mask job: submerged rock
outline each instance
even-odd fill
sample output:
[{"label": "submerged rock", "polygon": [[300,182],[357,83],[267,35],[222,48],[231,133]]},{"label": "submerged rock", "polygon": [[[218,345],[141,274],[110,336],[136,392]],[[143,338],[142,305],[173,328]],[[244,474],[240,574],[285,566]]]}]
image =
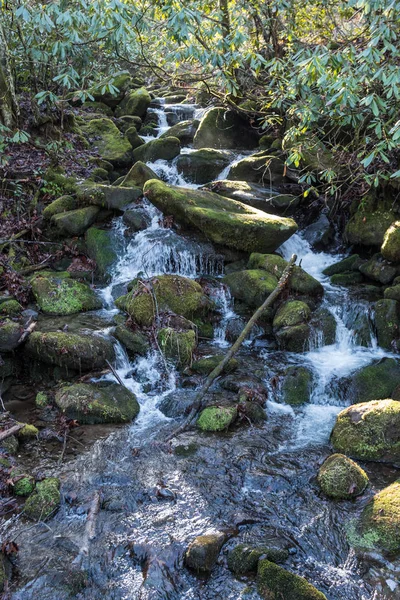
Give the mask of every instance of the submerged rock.
[{"label": "submerged rock", "polygon": [[266,546],[259,545],[239,544],[230,552],[227,560],[228,568],[237,576],[241,576],[256,571],[260,557],[276,563],[284,562],[288,557],[289,554],[287,550],[278,548],[273,548]]},{"label": "submerged rock", "polygon": [[364,470],[352,460],[342,454],[334,454],[327,458],[319,470],[317,480],[323,492],[328,496],[338,500],[345,499],[350,499],[362,494],[369,482],[368,477]]},{"label": "submerged rock", "polygon": [[111,119],[104,118],[94,119],[82,127],[83,132],[87,135],[92,142],[94,146],[98,151],[102,159],[107,161],[117,167],[126,167],[130,165],[132,161],[132,148],[130,143],[126,137],[122,136],[118,129]]},{"label": "submerged rock", "polygon": [[210,432],[222,431],[227,429],[232,424],[233,424],[237,417],[237,406],[209,406],[202,410],[197,421],[197,426],[201,431]]},{"label": "submerged rock", "polygon": [[84,311],[95,310],[101,308],[102,304],[100,300],[95,293],[87,284],[81,283],[68,277],[58,277],[55,272],[54,276],[45,276],[37,275],[31,280],[32,290],[36,301],[41,311],[47,314],[54,315],[68,315]]},{"label": "submerged rock", "polygon": [[348,391],[348,395],[352,403],[357,403],[388,398],[392,398],[392,394],[400,384],[400,362],[394,359],[385,357],[374,363],[358,370],[352,377],[351,383]]},{"label": "submerged rock", "polygon": [[57,478],[47,478],[42,481],[37,483],[35,490],[26,501],[24,508],[24,514],[33,521],[43,521],[50,517],[59,507],[61,498],[59,489],[61,484]]},{"label": "submerged rock", "polygon": [[288,571],[266,559],[261,559],[258,564],[257,575],[257,589],[262,598],[266,600],[327,600],[326,596],[309,583],[303,578]]},{"label": "submerged rock", "polygon": [[258,141],[258,137],[255,131],[251,129],[250,125],[234,112],[221,107],[216,107],[211,109],[205,114],[201,120],[193,142],[195,148],[215,148],[219,149],[223,148],[232,149],[238,148],[249,149],[256,147]]},{"label": "submerged rock", "polygon": [[176,164],[179,173],[183,174],[184,178],[189,181],[196,184],[204,184],[215,178],[231,161],[232,157],[232,153],[228,151],[205,148],[193,152],[182,155],[177,159]]},{"label": "submerged rock", "polygon": [[140,146],[133,151],[133,157],[135,161],[149,162],[153,162],[157,160],[172,160],[180,154],[180,142],[178,138],[170,137],[152,140]]},{"label": "submerged rock", "polygon": [[373,496],[363,511],[356,526],[350,530],[348,536],[350,544],[354,546],[359,550],[374,550],[390,554],[392,556],[398,556],[400,552],[400,479]]},{"label": "submerged rock", "polygon": [[188,189],[171,186],[159,181],[148,181],[144,187],[145,194],[148,199],[167,215],[173,215],[178,223],[188,227],[200,229],[212,242],[228,247],[249,252],[270,252],[275,250],[297,230],[297,224],[291,219],[285,218],[267,214],[237,202],[206,191]]},{"label": "submerged rock", "polygon": [[352,405],[339,413],[331,437],[331,442],[336,451],[363,460],[379,461],[397,464],[400,459],[400,402],[389,399],[385,399]]},{"label": "submerged rock", "polygon": [[111,361],[115,358],[113,345],[110,340],[104,338],[96,335],[83,335],[58,332],[50,332],[46,333],[38,332],[33,332],[30,336],[25,346],[25,350],[27,354],[35,359],[44,363],[61,367],[84,371],[103,368],[106,364],[107,360]]},{"label": "submerged rock", "polygon": [[69,419],[77,419],[79,422],[92,424],[101,423],[122,423],[131,422],[136,417],[139,412],[139,405],[134,394],[122,385],[111,383],[107,385],[85,384],[74,384],[70,386],[66,386],[57,391],[55,398],[55,402],[58,407]]},{"label": "submerged rock", "polygon": [[158,334],[158,340],[161,350],[166,357],[166,358],[171,359],[180,367],[184,367],[191,364],[193,353],[196,347],[196,335],[194,330],[182,331],[177,331],[170,327],[168,327],[160,330]]},{"label": "submerged rock", "polygon": [[282,398],[285,403],[292,405],[300,405],[309,402],[313,386],[313,382],[314,376],[311,370],[305,367],[299,366],[291,366],[286,369],[282,385]]},{"label": "submerged rock", "polygon": [[383,257],[387,260],[394,263],[400,263],[400,221],[396,221],[386,230],[381,248],[381,252]]},{"label": "submerged rock", "polygon": [[224,544],[226,537],[223,533],[214,533],[196,537],[192,543],[189,546],[185,554],[185,565],[197,572],[207,573],[211,572],[218,558],[219,553],[223,544]]}]

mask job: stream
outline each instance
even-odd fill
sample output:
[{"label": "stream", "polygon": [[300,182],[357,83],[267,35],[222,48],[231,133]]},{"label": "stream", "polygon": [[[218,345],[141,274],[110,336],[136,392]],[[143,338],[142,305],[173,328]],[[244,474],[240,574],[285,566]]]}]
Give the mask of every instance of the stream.
[{"label": "stream", "polygon": [[[379,348],[370,325],[368,346],[359,345],[353,328],[360,318],[368,320],[368,303],[353,296],[347,289],[332,285],[322,270],[344,257],[313,250],[300,231],[283,244],[278,251],[287,260],[295,252],[304,269],[323,284],[325,292],[322,306],[332,314],[337,324],[335,344],[326,345],[320,331],[315,332],[310,351],[300,354],[276,351],[255,330],[239,352],[240,366],[235,378],[253,375],[270,391],[266,405],[267,421],[261,426],[247,426],[212,436],[189,431],[180,435],[168,445],[161,442],[177,425],[177,418],[194,397],[195,387],[181,387],[179,374],[166,366],[156,350],[131,362],[122,346],[116,341],[116,371],[126,387],[135,393],[142,408],[135,422],[96,442],[91,449],[61,468],[63,500],[61,508],[49,523],[23,527],[17,522],[10,524],[19,537],[19,591],[12,593],[12,600],[62,600],[73,597],[84,600],[197,600],[259,600],[254,579],[236,580],[226,566],[227,553],[239,542],[256,542],[290,549],[286,568],[305,577],[331,600],[387,600],[400,597],[398,565],[362,564],[350,549],[345,536],[347,525],[357,516],[374,491],[397,479],[396,469],[370,463],[363,465],[372,483],[367,493],[353,501],[334,502],[321,495],[315,477],[324,459],[331,453],[329,438],[337,413],[347,406],[345,381],[354,371],[390,353]],[[113,233],[119,258],[108,286],[99,289],[104,309],[95,313],[92,328],[100,335],[112,335],[112,319],[118,312],[113,301],[139,273],[147,277],[170,272],[191,278],[206,277],[219,279],[224,273],[224,260],[210,243],[187,237],[161,225],[162,214],[146,200],[142,201],[150,226],[130,237],[121,217],[114,218]],[[198,535],[214,531],[226,531],[228,540],[209,579],[196,577],[182,565],[185,548]],[[296,407],[282,403],[280,387],[273,384],[274,378],[290,365],[309,366],[315,375],[310,404]],[[78,553],[91,500],[96,490],[102,493],[102,505],[88,563],[88,585],[80,587],[70,566]],[[216,282],[214,294],[221,317],[212,341],[201,341],[201,354],[206,356],[228,347],[226,327],[237,315],[226,287]],[[169,129],[166,113],[175,113],[177,121],[200,116],[196,105],[158,105],[153,110],[159,118],[159,136]],[[179,175],[175,161],[158,161],[148,164],[163,180],[178,186],[199,187]],[[226,179],[230,164],[217,179]],[[236,153],[233,162],[244,156]],[[194,150],[183,147],[183,154]],[[111,373],[104,378],[115,381]],[[224,393],[217,385],[215,393]]]}]

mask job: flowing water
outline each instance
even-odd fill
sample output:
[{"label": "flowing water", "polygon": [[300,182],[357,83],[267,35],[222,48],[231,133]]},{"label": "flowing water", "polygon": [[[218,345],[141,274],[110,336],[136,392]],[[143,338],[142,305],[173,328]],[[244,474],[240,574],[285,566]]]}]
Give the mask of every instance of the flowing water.
[{"label": "flowing water", "polygon": [[[160,442],[177,424],[160,410],[168,402],[181,407],[189,406],[195,390],[179,388],[179,375],[154,351],[132,363],[122,347],[116,342],[116,369],[124,384],[137,395],[142,410],[135,422],[94,445],[91,451],[64,467],[62,478],[65,501],[51,523],[19,531],[20,590],[12,595],[13,600],[116,599],[213,600],[259,599],[253,580],[238,581],[226,567],[226,554],[237,542],[269,543],[290,548],[288,567],[314,583],[331,600],[383,600],[400,597],[396,564],[376,565],[367,570],[355,558],[346,541],[345,529],[369,498],[372,491],[355,501],[334,503],[321,496],[315,483],[315,474],[329,452],[329,436],[337,413],[348,403],[340,385],[353,371],[389,354],[378,347],[371,327],[368,346],[359,346],[353,328],[356,316],[367,311],[366,304],[351,297],[345,289],[331,285],[323,270],[342,256],[314,252],[306,240],[296,234],[278,250],[285,259],[296,253],[303,268],[322,283],[326,291],[323,306],[331,312],[337,324],[335,344],[325,345],[321,332],[316,331],[310,351],[302,354],[276,352],[254,334],[241,349],[239,378],[254,375],[271,391],[265,407],[269,418],[262,427],[245,428],[213,437],[187,431],[168,445]],[[205,344],[205,354],[227,347],[226,326],[236,317],[229,293],[216,279],[225,271],[223,261],[210,244],[189,239],[163,226],[162,214],[146,201],[142,202],[150,222],[148,228],[126,239],[122,218],[116,218],[113,227],[119,258],[108,286],[100,290],[104,305],[103,313],[111,317],[117,312],[113,301],[137,275],[151,276],[169,272],[193,278],[213,276],[213,293],[221,317],[212,343]],[[185,547],[196,535],[215,530],[225,531],[228,539],[210,579],[197,578],[182,566]],[[281,390],[273,384],[274,376],[293,364],[309,366],[315,374],[311,402],[304,407],[292,407],[282,403]],[[95,491],[101,491],[102,501],[96,532],[87,561],[88,585],[79,588],[71,563],[79,550],[89,505]],[[165,180],[176,185],[192,186],[177,173],[175,162],[158,161],[149,165]],[[373,485],[379,487],[384,470],[386,481],[395,478],[394,470],[366,466]],[[164,105],[155,109],[159,119],[159,136],[168,129],[166,110],[173,113],[174,107]],[[176,113],[179,120],[195,113],[196,106],[185,105],[185,111]],[[229,169],[219,175],[224,179]]]}]

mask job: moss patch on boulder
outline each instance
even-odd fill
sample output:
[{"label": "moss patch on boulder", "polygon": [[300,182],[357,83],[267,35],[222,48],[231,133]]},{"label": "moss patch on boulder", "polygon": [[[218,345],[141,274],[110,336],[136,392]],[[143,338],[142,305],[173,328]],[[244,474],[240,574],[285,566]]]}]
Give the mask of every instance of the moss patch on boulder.
[{"label": "moss patch on boulder", "polygon": [[327,458],[319,470],[317,480],[319,485],[324,493],[328,496],[338,500],[345,499],[351,499],[363,493],[368,484],[369,480],[367,475],[363,469],[356,463],[342,454],[334,454]]},{"label": "moss patch on boulder", "polygon": [[143,190],[144,185],[147,181],[151,180],[155,180],[159,179],[156,173],[142,161],[137,161],[132,167],[121,183],[122,186],[134,186],[139,188]]},{"label": "moss patch on boulder", "polygon": [[257,269],[248,270],[231,273],[227,275],[223,278],[223,282],[229,287],[231,294],[235,299],[240,300],[249,306],[254,307],[259,307],[272,292],[277,287],[278,281],[277,277],[263,270]]},{"label": "moss patch on boulder", "polygon": [[222,546],[225,540],[224,534],[220,533],[216,533],[212,534],[197,536],[194,541],[189,546],[185,554],[185,565],[197,572],[208,573],[211,571],[215,564]]},{"label": "moss patch on boulder", "polygon": [[111,267],[117,260],[117,255],[112,242],[111,232],[106,230],[101,229],[94,227],[92,227],[87,230],[85,238],[87,251],[90,258],[96,262],[96,270],[101,277],[105,277],[109,272]]},{"label": "moss patch on boulder", "polygon": [[54,225],[59,233],[64,236],[82,236],[88,228],[95,222],[100,212],[100,208],[96,206],[87,206],[78,209],[53,215],[51,219],[51,224]]},{"label": "moss patch on boulder", "polygon": [[17,300],[13,299],[9,299],[4,301],[0,303],[0,318],[5,317],[3,316],[10,317],[14,317],[19,316],[23,309]]},{"label": "moss patch on boulder", "polygon": [[23,329],[21,325],[9,319],[0,320],[0,352],[12,352],[18,345],[19,340],[23,332]]},{"label": "moss patch on boulder", "polygon": [[259,152],[243,159],[233,164],[228,174],[228,179],[258,183],[267,186],[271,184],[280,185],[286,181],[284,160],[267,150]]},{"label": "moss patch on boulder", "polygon": [[399,348],[400,328],[400,303],[395,300],[387,299],[383,299],[376,302],[375,307],[375,324],[377,335],[378,344],[383,348],[391,350],[396,350]]},{"label": "moss patch on boulder", "polygon": [[302,301],[294,300],[289,300],[280,306],[275,315],[273,322],[274,329],[278,330],[284,327],[290,327],[305,323],[310,319],[311,311],[308,305]]},{"label": "moss patch on boulder", "polygon": [[356,459],[378,461],[397,464],[400,459],[400,402],[389,399],[385,399],[352,405],[339,413],[331,437],[331,442],[336,451],[351,456]]},{"label": "moss patch on boulder", "polygon": [[249,252],[268,252],[273,251],[291,236],[297,229],[296,223],[291,219],[269,215],[263,212],[230,199],[225,198],[207,191],[181,188],[170,186],[160,181],[147,181],[144,187],[145,196],[165,214],[174,216],[177,222],[188,227],[198,229],[204,233],[206,237],[215,243],[232,248]]},{"label": "moss patch on boulder", "polygon": [[118,186],[114,186],[102,184],[94,184],[86,181],[78,190],[78,195],[81,200],[88,204],[88,203],[107,209],[118,211],[124,211],[128,205],[138,200],[142,195],[142,191],[137,187],[129,186],[125,187],[121,185]]},{"label": "moss patch on boulder", "polygon": [[237,576],[241,576],[256,571],[258,563],[261,557],[276,563],[284,562],[288,557],[288,550],[277,548],[272,548],[267,546],[257,545],[239,544],[230,552],[227,560],[228,568]]},{"label": "moss patch on boulder", "polygon": [[268,600],[327,600],[326,596],[303,578],[288,571],[266,559],[261,559],[258,564],[257,575],[257,586],[258,592],[263,599]]},{"label": "moss patch on boulder", "polygon": [[82,127],[82,129],[99,153],[102,159],[107,161],[117,167],[126,167],[130,165],[132,161],[132,149],[131,145],[126,137],[122,136],[118,129],[111,119],[104,118],[94,119]]},{"label": "moss patch on boulder", "polygon": [[146,114],[151,102],[151,97],[148,91],[144,88],[138,88],[140,89],[133,90],[128,93],[118,106],[115,112],[116,117],[120,117],[128,115],[131,116],[136,116],[143,118]]},{"label": "moss patch on boulder", "polygon": [[88,285],[69,278],[58,278],[56,275],[52,277],[45,277],[38,275],[31,280],[32,290],[36,301],[41,311],[47,314],[54,315],[68,315],[84,311],[100,309],[102,305],[100,300],[92,289]]},{"label": "moss patch on boulder", "polygon": [[[203,375],[209,375],[220,363],[224,357],[223,355],[216,355],[210,357],[204,358],[197,360],[192,364],[191,369],[196,373]],[[232,358],[227,363],[224,368],[223,373],[230,373],[237,369],[239,363],[238,363],[237,359]]]},{"label": "moss patch on boulder", "polygon": [[55,403],[66,416],[71,419],[77,419],[79,422],[93,424],[102,423],[123,423],[130,422],[136,417],[139,412],[139,405],[134,394],[126,388],[118,384],[111,383],[107,385],[85,384],[74,384],[70,386],[66,386],[57,391],[55,398]]},{"label": "moss patch on boulder", "polygon": [[53,215],[73,210],[79,207],[77,198],[69,195],[64,195],[50,203],[43,211],[43,217],[46,219],[50,219]]},{"label": "moss patch on boulder", "polygon": [[348,222],[345,229],[345,236],[349,244],[368,246],[376,246],[380,247],[383,243],[385,234],[390,225],[396,220],[396,214],[393,210],[392,200],[377,199],[372,195],[366,197]]},{"label": "moss patch on boulder", "polygon": [[152,140],[136,148],[133,152],[133,157],[135,161],[149,162],[153,162],[157,160],[172,160],[180,154],[180,142],[178,138],[170,137]]},{"label": "moss patch on boulder", "polygon": [[119,325],[115,328],[114,335],[117,340],[121,342],[127,350],[129,355],[134,356],[138,355],[145,356],[148,352],[150,348],[149,342],[146,336],[141,333],[137,331],[133,331],[125,325]]},{"label": "moss patch on boulder", "polygon": [[201,431],[210,432],[222,431],[227,429],[236,420],[237,414],[237,406],[210,406],[202,410],[197,421],[197,426]]},{"label": "moss patch on boulder", "polygon": [[378,400],[388,398],[392,398],[392,394],[400,384],[400,363],[395,359],[385,357],[374,363],[360,369],[353,375],[350,387],[348,393],[348,397],[352,403],[366,402],[370,400]]},{"label": "moss patch on boulder", "polygon": [[35,491],[31,495],[25,503],[24,514],[29,518],[35,521],[45,520],[53,514],[59,507],[61,498],[59,489],[61,484],[57,478],[47,478],[42,481],[37,483]]},{"label": "moss patch on boulder", "polygon": [[359,266],[363,263],[363,261],[358,254],[353,254],[338,262],[331,265],[324,270],[322,274],[329,276],[351,271],[358,271]]},{"label": "moss patch on boulder", "polygon": [[192,143],[196,132],[199,125],[199,121],[195,119],[189,120],[181,121],[172,126],[169,130],[161,135],[160,139],[167,137],[174,137],[179,139],[182,146],[186,146]]}]

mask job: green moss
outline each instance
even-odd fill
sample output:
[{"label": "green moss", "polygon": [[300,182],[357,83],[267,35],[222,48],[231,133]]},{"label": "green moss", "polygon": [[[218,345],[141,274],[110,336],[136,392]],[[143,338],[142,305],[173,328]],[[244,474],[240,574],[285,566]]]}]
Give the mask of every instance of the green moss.
[{"label": "green moss", "polygon": [[[219,364],[224,358],[221,354],[201,359],[194,361],[191,367],[193,371],[202,375],[207,375],[211,373]],[[238,361],[232,357],[224,368],[223,373],[230,373],[237,369],[238,365]]]},{"label": "green moss", "polygon": [[257,183],[267,186],[271,184],[279,185],[285,182],[285,167],[283,159],[276,156],[275,152],[268,149],[253,154],[233,164],[228,175],[228,179]]},{"label": "green moss", "polygon": [[39,275],[32,279],[31,283],[34,296],[37,303],[41,311],[47,314],[56,315],[67,315],[90,310],[101,308],[101,302],[94,292],[88,285],[68,278],[48,277],[43,277]]},{"label": "green moss", "polygon": [[51,218],[51,224],[54,225],[58,232],[64,236],[79,236],[85,233],[85,232],[96,220],[99,214],[100,210],[97,206],[87,206],[85,207],[53,215]]},{"label": "green moss", "polygon": [[71,419],[76,419],[81,422],[93,424],[100,423],[121,423],[130,422],[136,417],[139,412],[139,405],[135,395],[126,388],[118,384],[113,384],[102,386],[91,384],[75,384],[63,387],[57,391],[55,398],[55,403],[66,416]]},{"label": "green moss", "polygon": [[196,336],[195,331],[191,330],[185,331],[176,331],[170,327],[159,330],[158,340],[161,350],[166,357],[173,360],[178,366],[183,367],[191,365],[193,353],[196,347]]},{"label": "green moss", "polygon": [[352,403],[365,402],[371,400],[378,400],[392,397],[392,393],[398,386],[400,382],[400,364],[396,359],[384,358],[359,370],[353,375],[348,395]]},{"label": "green moss", "polygon": [[218,533],[199,536],[189,545],[185,555],[185,562],[188,567],[198,572],[209,573],[215,565],[221,548],[225,538],[224,534]]},{"label": "green moss", "polygon": [[385,233],[381,249],[382,256],[387,260],[396,263],[400,263],[400,221],[395,221],[397,222],[392,223]]},{"label": "green moss", "polygon": [[374,496],[364,509],[357,524],[349,530],[348,535],[350,544],[361,550],[375,550],[382,551],[391,555],[399,556],[400,550],[400,479],[388,487],[384,489]]},{"label": "green moss", "polygon": [[117,108],[115,113],[117,117],[125,116],[126,115],[138,116],[142,119],[146,114],[147,110],[150,105],[151,101],[151,96],[145,88],[139,88],[139,89],[130,91],[125,97],[122,101]]},{"label": "green moss", "polygon": [[199,338],[210,339],[211,341],[214,337],[214,328],[212,324],[204,321],[202,319],[196,318],[197,319],[193,319],[193,323],[196,325]]},{"label": "green moss", "polygon": [[107,161],[115,166],[126,167],[130,165],[132,161],[132,148],[127,138],[123,137],[113,121],[107,118],[101,118],[99,119],[94,119],[82,127],[83,132],[87,135],[99,153],[102,159]]},{"label": "green moss", "polygon": [[167,215],[173,215],[177,222],[188,227],[198,229],[208,238],[215,243],[248,252],[269,252],[273,251],[291,236],[297,229],[296,223],[291,219],[275,216],[233,200],[218,195],[208,191],[188,189],[170,186],[160,181],[149,180],[144,187],[144,193],[151,202]]},{"label": "green moss", "polygon": [[130,170],[123,180],[121,185],[126,186],[133,186],[138,187],[143,190],[143,187],[146,182],[150,180],[155,180],[159,179],[156,173],[151,169],[144,163],[138,160],[131,168]]},{"label": "green moss", "polygon": [[73,177],[67,177],[61,168],[53,168],[55,167],[47,169],[43,176],[45,184],[44,188],[46,189],[50,188],[50,190],[55,194],[74,194],[77,189],[77,180]]},{"label": "green moss", "polygon": [[323,272],[324,275],[330,276],[347,272],[354,271],[358,271],[359,266],[364,262],[360,258],[358,254],[354,254],[338,262],[333,264],[326,268]]},{"label": "green moss", "polygon": [[220,107],[215,107],[206,112],[201,120],[193,142],[195,148],[229,148],[227,149],[237,148],[250,149],[256,147],[257,143],[257,134],[249,127],[247,122],[234,112]]},{"label": "green moss", "polygon": [[282,398],[285,403],[292,405],[300,405],[309,402],[312,389],[313,379],[313,373],[305,367],[291,366],[286,369],[282,387]]},{"label": "green moss", "polygon": [[[323,296],[323,285],[300,267],[296,265],[293,269],[288,286],[291,291],[298,294],[313,296]],[[279,280],[288,264],[282,257],[272,254],[265,254],[253,253],[250,257],[248,265],[248,269],[264,269]]]},{"label": "green moss", "polygon": [[80,187],[78,193],[78,198],[86,204],[92,204],[107,209],[123,212],[128,205],[137,201],[142,196],[142,192],[139,188],[131,186],[125,187],[121,185],[110,185],[95,183],[86,180]]},{"label": "green moss", "polygon": [[364,470],[352,460],[342,454],[333,454],[324,462],[319,471],[317,479],[322,491],[328,496],[337,499],[351,499],[363,493],[369,482],[368,477]]},{"label": "green moss", "polygon": [[375,324],[377,335],[378,344],[383,348],[391,350],[395,350],[399,348],[400,328],[400,303],[394,300],[388,299],[382,299],[375,303]]},{"label": "green moss", "polygon": [[[25,476],[16,480],[13,485],[13,490],[15,495],[20,496],[28,496],[34,491],[35,487],[35,481],[33,477],[29,476]],[[11,472],[11,478],[13,475]]]},{"label": "green moss", "polygon": [[353,271],[344,272],[332,275],[331,279],[331,283],[335,285],[342,286],[346,287],[354,285],[358,285],[364,281],[363,275],[359,272]]},{"label": "green moss", "polygon": [[149,162],[153,162],[160,159],[167,160],[172,160],[180,154],[180,142],[177,138],[169,137],[152,140],[136,148],[133,152],[133,157],[135,161]]},{"label": "green moss", "polygon": [[273,325],[274,329],[278,330],[284,327],[292,327],[306,322],[310,319],[311,311],[308,305],[301,301],[292,300],[281,305],[276,314],[273,321]]},{"label": "green moss", "polygon": [[291,352],[300,353],[306,351],[309,346],[309,339],[311,334],[311,330],[309,324],[302,324],[289,327],[284,327],[276,332],[276,338],[281,349]]},{"label": "green moss", "polygon": [[0,318],[2,317],[1,316],[5,316],[14,317],[19,315],[22,311],[23,310],[21,305],[16,300],[12,299],[4,301],[0,304]]},{"label": "green moss", "polygon": [[[335,343],[336,337],[337,324],[334,316],[327,308],[318,308],[311,316],[310,324],[318,339],[322,333],[323,345],[331,345]],[[358,332],[357,324],[355,324],[354,329],[355,333]],[[369,335],[369,328],[368,333]]]},{"label": "green moss", "polygon": [[327,600],[325,595],[300,576],[293,574],[279,566],[265,559],[261,559],[258,564],[257,575],[257,588],[260,596],[266,600]]},{"label": "green moss", "polygon": [[139,355],[144,356],[147,354],[150,347],[149,342],[146,336],[139,332],[133,331],[125,325],[119,325],[115,328],[114,335],[125,347],[130,355]]},{"label": "green moss", "polygon": [[131,145],[134,150],[145,143],[144,141],[139,135],[137,131],[136,127],[132,126],[126,130],[125,134]]},{"label": "green moss", "polygon": [[335,450],[361,460],[373,460],[397,464],[400,459],[400,402],[387,399],[353,405],[339,413],[336,423],[331,436],[331,442]]},{"label": "green moss", "polygon": [[50,219],[53,215],[58,214],[78,208],[78,202],[77,198],[69,195],[64,195],[50,203],[43,211],[43,217],[46,219]]},{"label": "green moss", "polygon": [[244,544],[239,544],[230,552],[227,561],[228,567],[235,575],[240,576],[256,571],[258,563],[261,557],[275,563],[284,562],[288,557],[288,551],[284,549],[278,549],[260,545],[259,546]]},{"label": "green moss", "polygon": [[361,273],[370,279],[384,285],[388,285],[395,277],[397,273],[397,268],[393,265],[384,260],[381,254],[377,253],[372,258],[360,265],[359,270]]},{"label": "green moss", "polygon": [[97,270],[100,275],[104,277],[109,273],[111,267],[115,262],[117,258],[116,252],[114,248],[111,233],[108,231],[94,227],[90,227],[86,233],[85,238],[87,250],[89,257],[95,261]]},{"label": "green moss", "polygon": [[86,109],[92,113],[100,113],[100,117],[103,113],[103,115],[112,117],[113,116],[113,112],[110,106],[108,106],[104,102],[98,101],[85,101],[82,105],[82,109],[86,110]]},{"label": "green moss", "polygon": [[259,307],[272,292],[277,287],[278,281],[277,277],[263,270],[246,270],[228,274],[222,280],[229,288],[233,297],[238,300],[245,302],[248,306]]},{"label": "green moss", "polygon": [[23,439],[36,438],[39,432],[39,431],[34,425],[30,424],[25,424],[23,428],[19,430],[17,434],[18,438]]},{"label": "green moss", "polygon": [[236,406],[211,406],[203,409],[197,421],[197,426],[200,430],[209,432],[222,431],[226,429],[236,420],[237,414],[237,410]]},{"label": "green moss", "polygon": [[43,392],[38,392],[35,399],[35,403],[38,408],[42,408],[46,407],[49,403],[48,395]]},{"label": "green moss", "polygon": [[59,489],[60,485],[58,478],[48,478],[36,484],[36,489],[28,499],[25,504],[24,513],[27,517],[35,521],[45,520],[51,516],[59,507],[61,498]]},{"label": "green moss", "polygon": [[363,202],[358,205],[357,209],[347,224],[345,230],[345,237],[350,244],[370,246],[381,246],[384,240],[385,233],[391,224],[396,220],[397,216],[393,209],[393,205],[391,199],[378,199],[371,195],[363,198]]}]

